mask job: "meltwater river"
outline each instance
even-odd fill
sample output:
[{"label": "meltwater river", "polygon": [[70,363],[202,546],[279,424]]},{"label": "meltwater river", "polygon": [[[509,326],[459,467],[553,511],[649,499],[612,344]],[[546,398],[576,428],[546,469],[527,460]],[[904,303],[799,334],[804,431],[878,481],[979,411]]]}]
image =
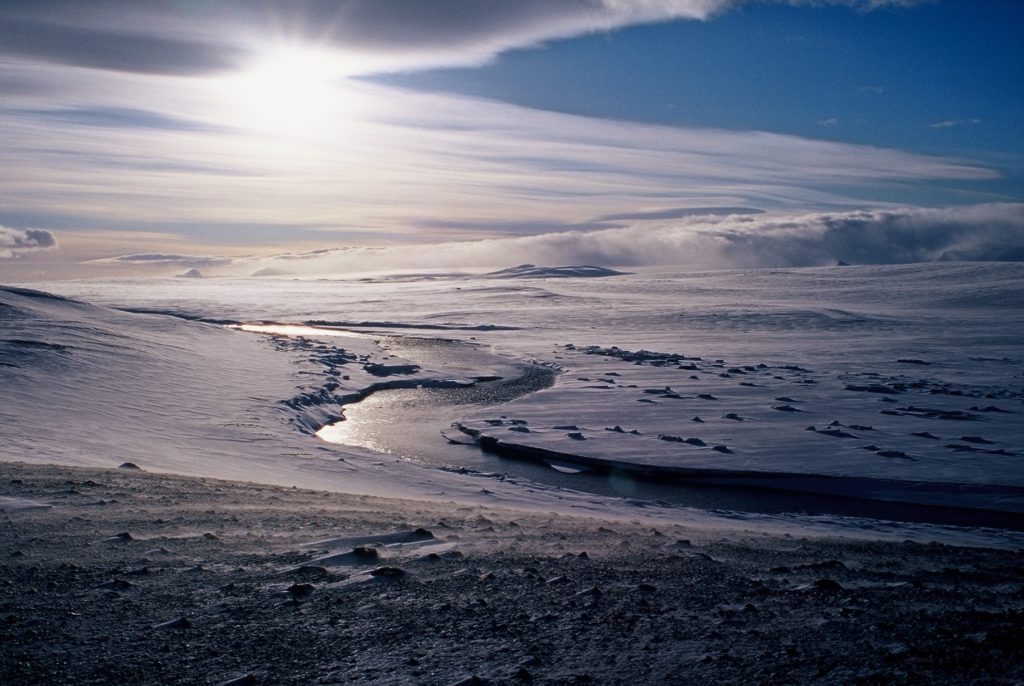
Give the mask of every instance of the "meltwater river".
[{"label": "meltwater river", "polygon": [[523,483],[527,487],[532,483],[610,496],[716,510],[780,514],[851,516],[914,522],[1019,528],[1003,514],[790,492],[640,480],[624,473],[569,473],[547,464],[498,456],[483,451],[451,424],[482,408],[495,407],[528,394],[541,391],[557,381],[557,372],[552,368],[500,353],[486,345],[454,340],[384,335],[377,340],[386,351],[427,368],[477,380],[474,385],[459,387],[424,387],[382,390],[344,408],[345,419],[322,428],[316,435],[327,442],[364,448],[384,455],[445,469],[464,470]]}]

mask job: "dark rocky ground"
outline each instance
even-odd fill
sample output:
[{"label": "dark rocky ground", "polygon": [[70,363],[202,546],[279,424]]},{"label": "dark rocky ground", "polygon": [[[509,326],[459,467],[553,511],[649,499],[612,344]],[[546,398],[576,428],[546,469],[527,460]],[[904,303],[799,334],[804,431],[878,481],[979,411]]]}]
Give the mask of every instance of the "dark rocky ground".
[{"label": "dark rocky ground", "polygon": [[[728,535],[671,527],[659,531],[633,523],[387,500],[133,472],[1,464],[0,495],[53,504],[48,509],[20,509],[11,501],[0,501],[0,682],[0,684],[676,684],[1016,684],[1024,682],[1024,556],[1019,552],[904,543]],[[405,545],[373,545],[372,538],[420,527],[434,535],[410,534]],[[302,547],[313,540],[366,535],[366,541]],[[343,557],[317,561],[328,551]]]}]

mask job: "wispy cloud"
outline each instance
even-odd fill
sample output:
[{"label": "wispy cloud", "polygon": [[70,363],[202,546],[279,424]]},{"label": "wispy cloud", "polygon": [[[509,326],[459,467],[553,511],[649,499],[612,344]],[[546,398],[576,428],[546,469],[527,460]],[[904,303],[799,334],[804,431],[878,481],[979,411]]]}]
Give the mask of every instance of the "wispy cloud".
[{"label": "wispy cloud", "polygon": [[19,256],[27,253],[45,250],[54,249],[58,246],[56,236],[51,232],[44,229],[16,229],[0,226],[0,258],[7,259]]},{"label": "wispy cloud", "polygon": [[831,117],[817,122],[818,125],[823,127],[827,129],[837,125],[841,122],[837,117]]},{"label": "wispy cloud", "polygon": [[158,253],[137,253],[97,259],[92,262],[128,263],[148,265],[197,267],[212,266],[223,266],[232,263],[235,258],[219,256]]},{"label": "wispy cloud", "polygon": [[973,118],[969,119],[945,120],[929,124],[929,127],[933,129],[945,129],[966,126],[971,126],[981,124],[981,120],[977,118]]},{"label": "wispy cloud", "polygon": [[[248,225],[336,231],[344,241],[366,243],[437,237],[443,224],[452,230],[442,237],[473,236],[473,222],[484,228],[476,236],[543,231],[593,221],[595,217],[625,215],[665,208],[747,207],[765,209],[850,206],[888,197],[893,181],[908,187],[929,182],[996,179],[999,173],[968,161],[768,133],[658,126],[598,120],[461,97],[417,93],[357,82],[338,84],[339,112],[327,124],[304,135],[289,137],[231,126],[239,103],[226,99],[215,80],[190,80],[50,70],[35,76],[63,101],[60,111],[88,112],[84,120],[71,117],[58,128],[35,114],[46,101],[32,95],[14,99],[15,109],[0,111],[0,125],[8,136],[0,151],[0,203],[9,213],[70,217],[82,225],[179,232],[188,225],[241,241]],[[104,125],[111,112],[144,126]],[[146,101],[152,116],[140,114],[138,101]]]}]

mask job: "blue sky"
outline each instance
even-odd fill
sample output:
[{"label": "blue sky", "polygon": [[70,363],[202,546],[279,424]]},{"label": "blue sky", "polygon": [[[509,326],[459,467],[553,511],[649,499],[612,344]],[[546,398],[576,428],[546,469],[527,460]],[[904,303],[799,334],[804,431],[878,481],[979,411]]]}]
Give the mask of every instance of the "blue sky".
[{"label": "blue sky", "polygon": [[[367,262],[422,268],[453,259],[501,266],[508,257],[544,263],[547,249],[567,260],[595,257],[610,263],[689,259],[690,247],[712,262],[712,245],[741,243],[763,252],[745,264],[827,263],[835,251],[798,251],[841,225],[842,241],[858,241],[857,230],[872,231],[875,260],[1014,256],[1024,241],[1024,56],[1024,3],[953,0],[505,0],[270,0],[124,1],[8,0],[0,12],[0,277],[161,273],[196,265],[227,275],[285,263],[337,273]],[[760,232],[782,237],[776,249],[753,235]]]},{"label": "blue sky", "polygon": [[[906,148],[928,153],[983,156],[988,152],[1018,153],[1024,149],[1024,41],[1024,2],[947,0],[930,4],[866,12],[842,7],[800,7],[758,3],[742,6],[706,21],[681,20],[556,41],[543,46],[508,51],[489,65],[380,76],[375,81],[412,88],[493,98],[525,106],[589,116],[676,125],[753,129],[862,144]],[[1020,197],[1022,189],[1019,183],[1005,188]]]}]

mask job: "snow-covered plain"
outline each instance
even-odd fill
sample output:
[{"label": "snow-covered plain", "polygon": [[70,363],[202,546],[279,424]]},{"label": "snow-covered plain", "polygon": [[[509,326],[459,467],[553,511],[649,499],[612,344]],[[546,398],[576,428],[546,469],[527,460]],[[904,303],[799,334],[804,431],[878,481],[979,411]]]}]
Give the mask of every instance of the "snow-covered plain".
[{"label": "snow-covered plain", "polygon": [[[87,305],[11,290],[0,291],[2,385],[0,459],[105,466],[132,460],[148,469],[369,493],[509,502],[537,508],[576,507],[633,513],[643,502],[596,497],[538,485],[501,459],[445,441],[480,442],[491,451],[536,461],[551,475],[585,468],[619,481],[623,474],[778,488],[925,505],[988,510],[1018,529],[1024,500],[1024,265],[1009,263],[937,264],[702,272],[646,272],[595,278],[528,278],[440,274],[405,278],[383,275],[346,279],[147,279],[31,284],[38,289],[88,301]],[[316,325],[304,338],[225,328],[223,323]],[[681,508],[645,508],[676,516],[704,516]],[[470,474],[452,471],[465,458]]]}]

